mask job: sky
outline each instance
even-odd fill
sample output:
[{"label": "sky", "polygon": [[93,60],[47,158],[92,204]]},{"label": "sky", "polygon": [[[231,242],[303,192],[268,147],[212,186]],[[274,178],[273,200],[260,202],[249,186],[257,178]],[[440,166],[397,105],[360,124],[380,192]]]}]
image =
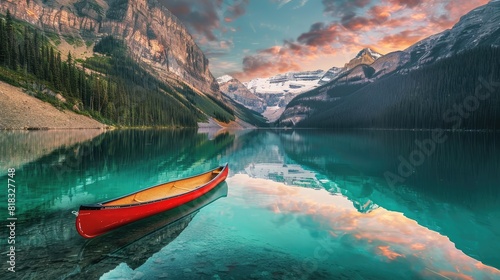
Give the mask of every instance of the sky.
[{"label": "sky", "polygon": [[198,45],[209,59],[211,72],[216,77],[229,74],[243,82],[256,78],[264,78],[291,71],[326,70],[334,66],[341,67],[365,47],[369,47],[383,54],[399,50],[403,50],[422,39],[450,28],[465,14],[476,7],[486,4],[489,0],[252,0],[162,0],[163,4],[184,23]]}]

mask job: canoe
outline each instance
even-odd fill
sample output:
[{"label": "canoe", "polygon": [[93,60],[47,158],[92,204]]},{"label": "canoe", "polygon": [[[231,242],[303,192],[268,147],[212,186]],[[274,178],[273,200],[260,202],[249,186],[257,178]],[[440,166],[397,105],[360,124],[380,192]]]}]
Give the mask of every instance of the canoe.
[{"label": "canoe", "polygon": [[76,228],[79,234],[86,238],[92,238],[103,234],[122,226],[139,220],[177,207],[196,199],[210,191],[227,178],[229,168],[227,164],[204,173],[191,177],[165,183],[144,189],[140,191],[111,200],[95,204],[85,205],[81,205],[77,214],[76,221]]},{"label": "canoe", "polygon": [[[188,227],[192,219],[200,213],[200,209],[207,206],[221,198],[227,197],[228,191],[228,185],[223,182],[207,193],[194,200],[175,208],[121,227],[114,230],[108,233],[87,241],[80,250],[78,263],[82,272],[80,278],[85,279],[92,279],[93,275],[102,275],[118,266],[120,263],[124,262],[133,270],[145,263],[149,258],[171,242]],[[100,264],[95,266],[96,262]]]}]

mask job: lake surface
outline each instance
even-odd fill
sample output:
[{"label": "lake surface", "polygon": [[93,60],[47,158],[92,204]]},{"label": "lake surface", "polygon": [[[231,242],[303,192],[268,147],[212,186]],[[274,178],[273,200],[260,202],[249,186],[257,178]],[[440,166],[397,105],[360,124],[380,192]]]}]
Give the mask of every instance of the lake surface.
[{"label": "lake surface", "polygon": [[[500,279],[500,134],[465,132],[443,132],[439,142],[433,142],[432,132],[378,131],[331,132],[310,130],[252,130],[212,135],[191,130],[131,130],[107,132],[100,134],[65,131],[66,142],[52,132],[0,132],[1,167],[0,180],[4,186],[4,198],[0,210],[1,225],[8,225],[7,196],[8,168],[15,167],[16,204],[15,253],[15,278],[8,272],[0,274],[1,279],[397,279]],[[207,195],[189,204],[91,240],[80,237],[75,230],[73,212],[82,204],[103,201],[163,182],[203,172],[226,162],[230,164],[230,174],[227,180]],[[7,271],[9,245],[2,237],[2,270]]]}]

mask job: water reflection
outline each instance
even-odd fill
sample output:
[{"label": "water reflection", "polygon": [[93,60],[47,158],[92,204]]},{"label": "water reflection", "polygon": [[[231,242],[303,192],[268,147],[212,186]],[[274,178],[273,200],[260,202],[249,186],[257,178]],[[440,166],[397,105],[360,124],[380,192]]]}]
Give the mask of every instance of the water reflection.
[{"label": "water reflection", "polygon": [[386,209],[399,212],[428,228],[448,236],[460,250],[490,265],[500,268],[500,258],[497,253],[500,249],[500,244],[490,242],[500,237],[500,189],[498,185],[500,178],[500,148],[497,144],[498,134],[484,133],[450,133],[446,142],[438,146],[433,154],[426,159],[404,183],[393,188],[389,187],[384,177],[384,172],[388,171],[397,172],[399,163],[398,156],[407,157],[416,147],[415,140],[427,139],[430,132],[391,132],[377,131],[328,134],[320,131],[296,132],[282,133],[281,138],[287,155],[302,165],[315,170],[327,177],[337,186],[348,192],[347,197],[354,198],[349,194],[358,193],[357,198],[367,200]]},{"label": "water reflection", "polygon": [[96,238],[89,241],[83,246],[79,254],[79,264],[81,272],[75,275],[75,278],[95,279],[122,263],[125,263],[128,268],[134,269],[142,265],[147,259],[170,243],[173,240],[185,229],[200,209],[220,198],[227,196],[228,191],[228,187],[226,183],[222,183],[206,194],[195,200],[176,208],[144,220],[139,221],[131,225],[125,226],[101,237]]},{"label": "water reflection", "polygon": [[191,202],[160,214],[123,227],[95,239],[87,240],[80,237],[74,228],[75,218],[70,212],[56,212],[48,215],[38,220],[22,220],[17,228],[21,230],[16,237],[19,244],[17,253],[19,262],[16,266],[16,273],[26,278],[40,278],[42,273],[45,279],[96,279],[122,262],[126,262],[129,267],[135,268],[141,265],[150,257],[177,237],[187,226],[200,209],[220,198],[227,196],[227,184],[222,183],[206,194]]},{"label": "water reflection", "polygon": [[18,168],[26,163],[34,161],[46,155],[59,148],[71,146],[75,144],[91,140],[106,131],[93,129],[91,130],[61,130],[39,131],[0,131],[0,155],[3,155],[0,159],[0,176],[5,175],[8,168]]},{"label": "water reflection", "polygon": [[[491,279],[499,277],[500,260],[498,256],[500,231],[500,187],[500,147],[497,143],[498,135],[485,133],[454,133],[403,183],[394,188],[389,187],[383,175],[386,170],[397,172],[399,156],[406,157],[415,149],[415,140],[428,138],[427,132],[373,131],[341,132],[256,130],[210,134],[189,130],[132,130],[128,131],[111,131],[85,142],[78,142],[40,152],[45,146],[32,143],[36,156],[27,159],[17,170],[19,230],[20,275],[37,279],[40,272],[77,279],[82,276],[96,278],[105,273],[104,279],[125,273],[152,280],[159,276],[177,279],[249,276],[258,279],[331,278],[464,278],[469,277]],[[228,197],[204,209],[201,215],[189,215],[158,236],[150,235],[152,239],[141,238],[129,230],[112,238],[87,244],[74,230],[74,217],[69,213],[80,205],[113,198],[149,186],[202,172],[229,161]],[[146,242],[152,250],[125,245],[137,240]],[[1,149],[7,149],[8,136],[2,135]],[[0,205],[1,218],[5,220],[5,205]]]},{"label": "water reflection", "polygon": [[18,181],[17,190],[24,196],[18,203],[19,214],[28,218],[32,215],[38,215],[36,211],[75,208],[82,204],[105,200],[132,192],[136,190],[162,182],[183,177],[197,171],[201,172],[214,166],[213,160],[234,140],[234,135],[224,134],[218,136],[210,142],[204,134],[197,134],[195,130],[165,130],[161,131],[148,130],[110,131],[103,136],[68,147],[63,147],[45,155],[37,160],[26,164],[17,170],[17,177],[23,179]]},{"label": "water reflection", "polygon": [[[269,180],[254,178],[240,174],[231,178],[229,183],[233,185],[237,184],[246,186],[240,193],[248,205],[258,204],[260,208],[264,208],[271,212],[282,228],[284,223],[297,223],[317,240],[322,242],[312,249],[321,250],[323,264],[331,263],[348,267],[354,271],[361,266],[358,262],[364,262],[364,275],[380,270],[386,279],[407,278],[412,275],[421,278],[435,278],[439,276],[446,278],[472,279],[492,279],[500,276],[500,271],[488,266],[456,249],[454,245],[447,237],[420,225],[415,221],[406,217],[401,213],[390,211],[380,208],[369,213],[362,213],[353,209],[346,197],[325,195],[327,191],[315,191],[308,189],[289,186]],[[346,260],[341,258],[357,257],[359,261],[352,264],[350,259]]]},{"label": "water reflection", "polygon": [[[17,224],[16,239],[21,246],[17,247],[18,259],[24,260],[17,265],[16,270],[19,276],[39,278],[38,274],[44,271],[48,264],[52,266],[50,275],[67,277],[71,275],[80,273],[78,250],[82,245],[83,239],[76,234],[72,210],[76,210],[80,205],[115,197],[149,186],[170,180],[195,174],[215,166],[213,161],[234,140],[234,135],[222,134],[209,141],[205,134],[197,134],[195,130],[164,130],[160,131],[146,130],[134,130],[132,131],[112,131],[91,140],[60,146],[54,150],[47,150],[45,145],[33,140],[27,150],[31,150],[36,156],[33,162],[28,156],[26,162],[16,169],[16,208]],[[8,149],[15,139],[18,139],[17,134],[6,133],[1,143],[2,149]],[[7,205],[2,203],[0,216],[5,221],[7,213]],[[48,136],[36,139],[52,139],[53,134],[50,130]],[[77,130],[77,135],[65,137],[71,139],[81,136]],[[0,179],[6,183],[8,177],[4,175]],[[73,132],[65,131],[67,135]]]}]

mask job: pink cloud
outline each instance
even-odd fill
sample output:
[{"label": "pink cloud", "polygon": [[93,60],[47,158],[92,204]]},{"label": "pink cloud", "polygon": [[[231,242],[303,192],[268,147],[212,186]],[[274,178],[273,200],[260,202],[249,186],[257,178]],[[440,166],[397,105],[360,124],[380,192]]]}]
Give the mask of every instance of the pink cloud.
[{"label": "pink cloud", "polygon": [[390,249],[390,246],[378,246],[377,248],[381,254],[389,259],[389,260],[393,260],[399,257],[404,257],[403,255],[395,252]]},{"label": "pink cloud", "polygon": [[379,208],[369,213],[361,213],[355,210],[351,201],[344,197],[327,195],[327,191],[322,191],[290,186],[264,179],[251,178],[243,174],[238,174],[228,179],[229,182],[235,181],[237,186],[244,186],[232,193],[233,197],[244,200],[250,205],[262,207],[280,215],[292,214],[301,216],[305,215],[320,228],[330,235],[334,243],[337,236],[349,235],[354,237],[368,254],[377,255],[391,261],[407,257],[418,258],[424,267],[420,273],[422,277],[429,278],[438,275],[459,279],[470,279],[477,278],[492,279],[500,276],[500,271],[493,267],[485,265],[465,254],[454,245],[447,237],[429,229],[406,217],[401,213]]}]

